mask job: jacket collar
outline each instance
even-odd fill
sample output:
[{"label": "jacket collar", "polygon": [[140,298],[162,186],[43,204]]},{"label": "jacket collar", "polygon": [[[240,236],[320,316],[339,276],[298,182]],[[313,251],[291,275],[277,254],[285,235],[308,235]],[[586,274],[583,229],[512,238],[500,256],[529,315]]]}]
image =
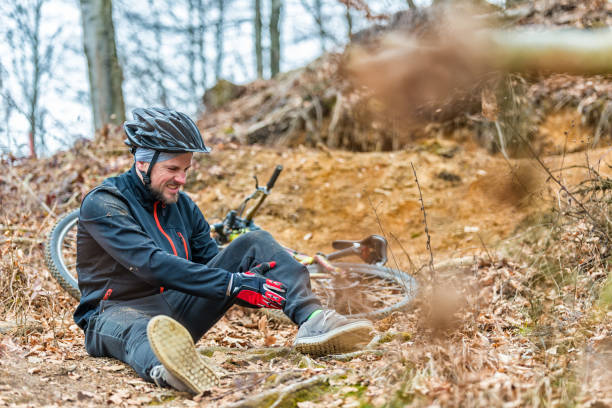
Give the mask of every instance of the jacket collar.
[{"label": "jacket collar", "polygon": [[136,168],[135,163],[127,174],[127,178],[131,188],[136,198],[143,207],[148,210],[152,210],[154,205],[155,199],[153,195],[149,189],[145,187],[144,183],[142,181],[138,176]]}]

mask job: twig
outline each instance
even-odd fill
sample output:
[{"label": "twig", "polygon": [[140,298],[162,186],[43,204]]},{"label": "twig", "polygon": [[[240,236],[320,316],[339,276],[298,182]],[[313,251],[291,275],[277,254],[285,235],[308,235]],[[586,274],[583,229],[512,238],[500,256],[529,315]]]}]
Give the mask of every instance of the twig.
[{"label": "twig", "polygon": [[494,264],[494,260],[489,251],[481,235],[479,234],[477,234],[478,237],[486,253],[489,258],[489,260],[492,265]]},{"label": "twig", "polygon": [[278,397],[272,405],[270,405],[270,408],[276,408],[283,400],[288,394],[292,394],[299,390],[312,386],[319,383],[325,382],[327,379],[325,375],[319,375],[307,380],[302,382],[292,384],[282,389],[279,393]]},{"label": "twig", "polygon": [[[23,179],[22,181],[21,179],[21,184],[26,190],[43,208],[48,213],[55,215],[52,209],[48,207],[45,203],[38,198],[30,186],[27,180],[28,179]],[[8,167],[8,169],[11,174],[11,178],[16,178],[14,179],[18,180],[11,167]],[[14,185],[15,184],[12,180],[8,180]]]},{"label": "twig", "polygon": [[400,247],[400,248],[406,255],[409,262],[410,266],[412,270],[411,272],[415,272],[417,270],[416,266],[413,262],[408,252],[403,246],[401,242],[395,234],[391,233],[390,232],[390,236],[397,242]]},{"label": "twig", "polygon": [[436,275],[434,265],[434,260],[430,242],[431,242],[431,238],[429,233],[424,203],[422,193],[415,168],[412,162],[410,162],[415,178],[415,180],[419,193],[421,205],[421,210],[423,214],[423,219],[425,231],[427,238],[426,247],[428,250],[430,255],[430,259],[429,266],[432,279],[433,283],[436,284]]},{"label": "twig", "polygon": [[38,230],[39,229],[36,230],[19,226],[0,225],[0,230],[20,231],[21,232],[37,232]]},{"label": "twig", "polygon": [[22,237],[11,237],[7,238],[1,238],[0,240],[0,244],[2,244],[12,242],[16,243],[33,244],[39,244],[44,242],[45,241],[41,239],[37,239]]},{"label": "twig", "polygon": [[495,120],[494,122],[497,132],[499,140],[500,148],[500,150],[502,154],[508,161],[510,160],[505,148],[505,143],[504,136],[503,134],[498,120]]},{"label": "twig", "polygon": [[[599,223],[584,205],[584,204],[575,197],[564,184],[559,181],[552,173],[549,168],[545,165],[537,154],[533,149],[530,143],[525,140],[518,132],[517,135],[521,140],[527,147],[532,155],[549,176],[558,186],[576,202],[589,218],[593,221],[595,225],[599,225]],[[609,243],[611,240],[607,232],[602,229],[602,231],[606,238]]]},{"label": "twig", "polygon": [[[286,386],[278,387],[268,391],[260,393],[249,398],[244,399],[235,403],[224,406],[228,408],[257,407],[261,406],[263,402],[276,396],[276,401],[269,407],[278,406],[287,395],[298,391],[327,381],[330,376],[325,374],[320,374],[303,381]],[[342,375],[344,371],[339,374],[337,373],[332,376]]]},{"label": "twig", "polygon": [[[246,371],[230,372],[226,373],[221,376],[221,378],[229,377],[237,375],[261,374],[277,374],[280,372],[277,370],[244,370]],[[283,371],[283,373],[289,372],[293,373],[294,372],[305,372],[311,370],[309,369],[293,369],[291,370]]]},{"label": "twig", "polygon": [[381,356],[385,354],[383,350],[379,350],[371,349],[370,350],[366,349],[367,350],[360,350],[353,352],[346,353],[340,354],[336,354],[328,355],[322,358],[324,360],[328,360],[349,361],[353,359],[353,358],[368,354],[377,356]]},{"label": "twig", "polygon": [[223,398],[227,396],[227,395],[234,394],[238,391],[255,387],[264,381],[269,377],[270,377],[270,374],[261,377],[256,380],[256,381],[242,385],[243,386],[233,388],[228,391],[225,392],[214,396],[214,397],[210,399],[211,401],[215,401]]},{"label": "twig", "polygon": [[[386,241],[387,239],[386,234],[379,216],[376,209],[373,204],[369,196],[367,196],[368,201],[375,215],[377,222],[377,223],[382,234]],[[395,265],[396,270],[400,270],[399,264],[395,256],[393,250],[389,249],[392,258]]]}]

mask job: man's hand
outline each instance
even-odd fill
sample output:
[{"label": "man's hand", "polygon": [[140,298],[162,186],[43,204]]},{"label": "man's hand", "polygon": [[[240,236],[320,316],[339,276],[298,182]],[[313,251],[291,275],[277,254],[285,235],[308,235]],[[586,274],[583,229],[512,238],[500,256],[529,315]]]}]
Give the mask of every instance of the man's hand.
[{"label": "man's hand", "polygon": [[276,263],[274,261],[260,264],[248,271],[243,273],[232,273],[228,287],[228,295],[241,300],[256,308],[260,308],[283,309],[285,302],[285,298],[283,295],[286,291],[286,287],[283,283],[265,278],[260,275],[275,267]]}]

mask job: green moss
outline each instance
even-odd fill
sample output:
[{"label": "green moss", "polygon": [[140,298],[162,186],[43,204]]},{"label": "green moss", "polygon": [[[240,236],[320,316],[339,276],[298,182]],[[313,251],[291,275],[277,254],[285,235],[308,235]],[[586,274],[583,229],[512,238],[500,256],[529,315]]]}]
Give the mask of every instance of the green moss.
[{"label": "green moss", "polygon": [[252,350],[247,360],[254,361],[258,360],[268,362],[274,358],[281,357],[286,357],[291,354],[291,350],[288,348],[268,348],[270,349]]},{"label": "green moss", "polygon": [[178,395],[174,394],[165,394],[160,396],[159,396],[154,400],[148,403],[147,405],[152,406],[154,406],[163,405],[176,399]]},{"label": "green moss", "polygon": [[394,395],[392,400],[384,405],[385,408],[400,408],[410,404],[413,402],[416,396],[415,393],[402,390],[397,390]]},{"label": "green moss", "polygon": [[305,355],[304,354],[298,364],[298,368],[307,369],[321,368],[325,368],[325,365],[317,362],[317,361]]},{"label": "green moss", "polygon": [[397,339],[401,342],[405,342],[411,340],[411,334],[407,332],[397,332],[395,333],[385,333],[381,336],[380,343],[386,343],[390,342],[395,339]]},{"label": "green moss", "polygon": [[[331,386],[327,383],[321,384],[303,389],[285,397],[277,406],[281,408],[291,408],[296,407],[299,402],[308,401],[315,401],[331,391]],[[260,405],[262,406],[267,407],[274,403],[277,397],[276,396],[265,401]]]},{"label": "green moss", "polygon": [[525,326],[520,327],[518,333],[521,335],[526,336],[530,336],[533,332],[533,327],[529,325]]},{"label": "green moss", "polygon": [[360,399],[364,396],[366,392],[368,387],[366,385],[360,384],[354,384],[350,386],[355,388],[355,390],[349,392],[344,395],[346,397],[356,397],[354,398]]}]

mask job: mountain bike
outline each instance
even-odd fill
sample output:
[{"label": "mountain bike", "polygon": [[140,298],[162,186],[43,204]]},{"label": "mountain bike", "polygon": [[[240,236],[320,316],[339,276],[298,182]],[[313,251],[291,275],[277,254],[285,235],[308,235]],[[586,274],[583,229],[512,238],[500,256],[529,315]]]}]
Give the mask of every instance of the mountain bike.
[{"label": "mountain bike", "polygon": [[[384,266],[387,261],[387,241],[381,235],[372,235],[356,241],[348,240],[333,241],[332,246],[336,251],[326,255],[321,253],[311,256],[285,246],[285,248],[296,260],[306,266],[306,270],[309,274],[312,288],[326,308],[331,308],[345,315],[353,317],[381,318],[408,305],[416,294],[417,284],[414,278],[406,272]],[[45,247],[45,259],[49,270],[60,286],[76,299],[80,298],[76,266],[76,236],[79,213],[77,208],[60,219],[49,234]],[[255,216],[270,193],[283,168],[279,164],[265,186],[260,186],[255,176],[255,191],[245,198],[238,208],[227,213],[223,221],[211,225],[211,235],[221,250],[236,238],[251,231],[261,229],[254,221]],[[344,258],[351,262],[339,262]],[[361,262],[353,262],[356,257]],[[272,317],[281,318],[273,313]]]}]

